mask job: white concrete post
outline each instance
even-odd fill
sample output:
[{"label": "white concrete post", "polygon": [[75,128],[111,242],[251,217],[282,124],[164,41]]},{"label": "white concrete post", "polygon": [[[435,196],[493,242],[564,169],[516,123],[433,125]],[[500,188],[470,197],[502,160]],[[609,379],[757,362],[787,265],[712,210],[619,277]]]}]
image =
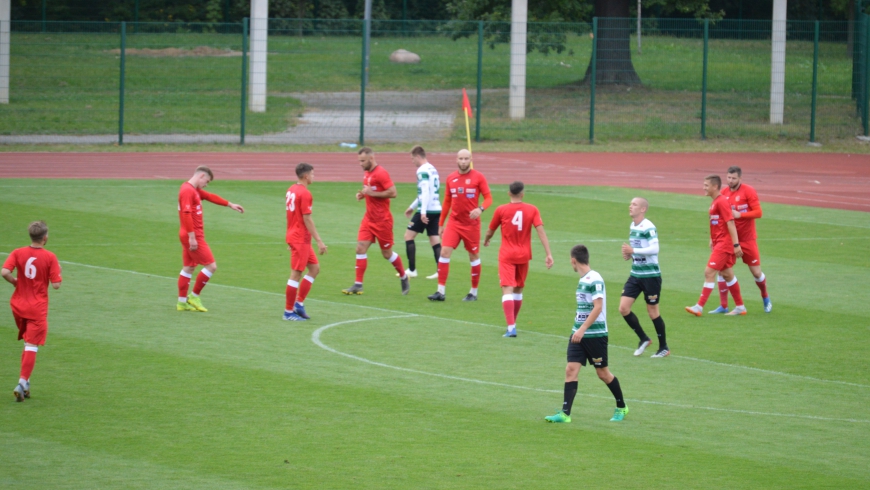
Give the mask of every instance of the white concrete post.
[{"label": "white concrete post", "polygon": [[249,109],[254,112],[266,112],[267,74],[267,49],[268,27],[268,0],[251,0],[250,33],[250,50]]},{"label": "white concrete post", "polygon": [[785,74],[787,0],[774,0],[773,5],[772,32],[771,82],[770,107],[770,124],[783,124],[784,116]]},{"label": "white concrete post", "polygon": [[527,43],[527,0],[512,0],[511,32],[510,49],[511,55],[510,59],[509,100],[509,114],[512,120],[520,120],[525,118],[526,65]]},{"label": "white concrete post", "polygon": [[0,104],[9,104],[10,75],[10,58],[11,4],[11,0],[0,0]]}]

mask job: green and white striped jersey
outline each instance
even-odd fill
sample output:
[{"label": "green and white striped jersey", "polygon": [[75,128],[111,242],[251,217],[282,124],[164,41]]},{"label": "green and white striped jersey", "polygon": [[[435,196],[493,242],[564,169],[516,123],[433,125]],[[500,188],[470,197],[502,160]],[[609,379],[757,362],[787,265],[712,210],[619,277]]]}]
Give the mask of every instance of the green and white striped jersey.
[{"label": "green and white striped jersey", "polygon": [[598,298],[603,299],[602,309],[596,320],[584,333],[584,337],[606,337],[608,333],[606,321],[606,293],[604,281],[600,274],[593,270],[591,270],[579,280],[578,286],[576,292],[577,308],[572,333],[577,331],[586,320],[593,309],[594,305],[593,301]]},{"label": "green and white striped jersey", "polygon": [[417,197],[409,207],[422,214],[439,214],[442,210],[439,193],[440,189],[440,181],[437,169],[427,162],[417,168],[416,172],[417,180]]},{"label": "green and white striped jersey", "polygon": [[642,278],[645,277],[657,277],[661,276],[658,259],[659,243],[655,226],[648,219],[644,219],[639,224],[635,225],[633,221],[630,226],[629,245],[635,250],[632,255],[631,276]]}]

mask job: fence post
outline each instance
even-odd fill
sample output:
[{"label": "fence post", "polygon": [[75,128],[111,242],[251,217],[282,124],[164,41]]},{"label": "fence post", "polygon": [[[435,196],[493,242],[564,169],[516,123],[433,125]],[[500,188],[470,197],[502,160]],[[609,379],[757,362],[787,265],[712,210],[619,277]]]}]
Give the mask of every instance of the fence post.
[{"label": "fence post", "polygon": [[245,145],[246,121],[247,99],[247,81],[248,59],[247,55],[248,51],[249,22],[249,18],[245,17],[242,24],[243,37],[242,38],[242,56],[241,79],[241,100],[240,123],[240,145]]},{"label": "fence post", "polygon": [[484,28],[484,21],[478,21],[478,55],[477,78],[477,93],[476,106],[475,129],[475,141],[480,143],[481,100],[482,84],[482,62],[483,50]]},{"label": "fence post", "polygon": [[708,52],[709,30],[709,19],[704,19],[703,60],[702,85],[701,118],[701,138],[706,140],[706,117],[707,95],[708,67]]},{"label": "fence post", "polygon": [[118,144],[123,146],[124,122],[124,110],[125,88],[125,62],[126,40],[126,22],[121,22],[120,31],[121,36],[120,53],[119,107],[119,116],[118,139]]},{"label": "fence post", "polygon": [[134,33],[138,33],[139,11],[139,0],[135,0],[134,9]]},{"label": "fence post", "polygon": [[864,72],[863,85],[862,89],[864,94],[862,102],[863,122],[864,136],[870,136],[870,16],[863,14],[865,35],[864,56]]},{"label": "fence post", "polygon": [[47,0],[43,0],[42,3],[42,19],[41,28],[42,32],[46,32],[46,6]]},{"label": "fence post", "polygon": [[598,26],[598,17],[593,17],[592,38],[591,74],[590,83],[590,116],[589,139],[591,145],[594,141],[595,92],[596,82],[597,48]]},{"label": "fence post", "polygon": [[814,45],[813,68],[812,85],[811,108],[811,117],[810,140],[811,144],[815,142],[816,119],[817,109],[818,77],[819,38],[820,36],[820,23],[817,19],[814,24]]},{"label": "fence post", "polygon": [[365,99],[366,83],[367,75],[366,71],[367,65],[366,54],[368,27],[368,21],[364,19],[362,21],[362,45],[361,68],[360,120],[359,145],[364,146]]}]

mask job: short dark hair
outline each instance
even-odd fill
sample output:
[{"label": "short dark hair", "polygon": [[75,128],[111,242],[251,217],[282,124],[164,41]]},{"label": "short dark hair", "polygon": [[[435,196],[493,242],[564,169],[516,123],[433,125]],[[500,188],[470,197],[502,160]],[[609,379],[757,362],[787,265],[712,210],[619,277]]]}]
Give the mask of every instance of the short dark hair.
[{"label": "short dark hair", "polygon": [[298,178],[302,178],[306,174],[313,170],[313,166],[307,163],[302,162],[297,165],[295,171]]},{"label": "short dark hair", "polygon": [[214,180],[214,176],[212,170],[207,166],[200,166],[196,168],[195,173],[203,172],[204,173],[208,174],[210,180]]},{"label": "short dark hair", "polygon": [[518,196],[522,193],[524,189],[524,184],[519,181],[515,181],[509,185],[509,192],[513,195]]},{"label": "short dark hair", "polygon": [[575,259],[579,264],[589,265],[589,252],[586,246],[582,244],[579,244],[574,246],[571,250],[571,257]]},{"label": "short dark hair", "polygon": [[716,186],[717,190],[721,188],[721,180],[720,176],[716,175],[709,175],[703,180],[709,181]]},{"label": "short dark hair", "polygon": [[28,230],[30,237],[33,242],[41,241],[45,237],[48,232],[48,228],[45,222],[41,220],[30,223]]},{"label": "short dark hair", "polygon": [[358,155],[362,154],[371,155],[374,153],[372,149],[372,148],[364,146],[358,151]]},{"label": "short dark hair", "polygon": [[411,151],[411,155],[414,156],[424,158],[426,157],[426,153],[422,146],[416,145],[418,146],[413,147]]},{"label": "short dark hair", "polygon": [[742,171],[740,167],[738,166],[730,166],[727,171],[728,174],[731,174],[736,173],[740,178],[742,175]]}]

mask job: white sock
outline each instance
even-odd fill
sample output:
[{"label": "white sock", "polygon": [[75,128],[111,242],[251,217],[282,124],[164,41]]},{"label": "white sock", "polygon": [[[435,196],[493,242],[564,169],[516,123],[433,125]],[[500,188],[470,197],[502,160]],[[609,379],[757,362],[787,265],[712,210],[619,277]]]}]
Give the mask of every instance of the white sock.
[{"label": "white sock", "polygon": [[446,288],[446,286],[442,285],[438,285],[437,288],[437,292],[443,294],[445,294]]},{"label": "white sock", "polygon": [[478,292],[478,288],[471,288],[470,290],[470,294],[477,296]]},{"label": "white sock", "polygon": [[20,378],[19,380],[19,384],[21,384],[25,386],[28,384],[28,380],[23,379],[25,378]]}]

